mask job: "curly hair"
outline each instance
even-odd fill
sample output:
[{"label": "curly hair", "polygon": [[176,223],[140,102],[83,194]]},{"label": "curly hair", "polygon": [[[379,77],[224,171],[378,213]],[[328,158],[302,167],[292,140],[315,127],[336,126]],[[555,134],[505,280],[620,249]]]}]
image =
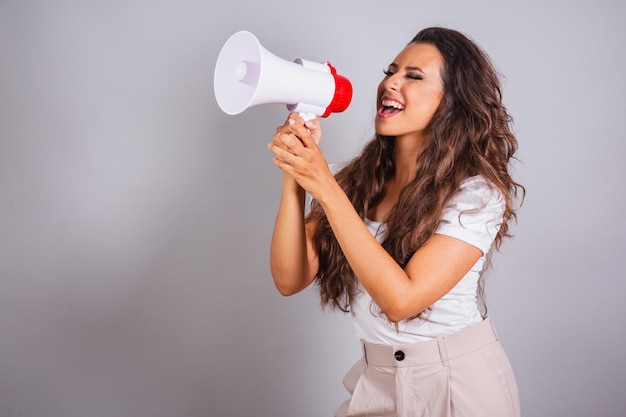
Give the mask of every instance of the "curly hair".
[{"label": "curly hair", "polygon": [[[447,202],[458,192],[461,182],[470,177],[480,175],[500,191],[505,201],[504,214],[494,243],[498,250],[503,239],[510,236],[508,224],[516,218],[514,202],[519,190],[525,188],[513,180],[509,172],[509,163],[517,150],[517,141],[511,129],[512,119],[503,104],[499,78],[488,56],[474,43],[460,32],[446,28],[432,27],[420,31],[409,43],[424,43],[436,46],[443,58],[442,76],[444,96],[427,129],[429,138],[427,145],[417,158],[417,168],[414,179],[403,189],[386,219],[386,234],[382,245],[400,266],[404,267],[410,258],[436,231]],[[383,197],[385,182],[394,177],[394,138],[377,135],[364,147],[360,154],[334,175],[363,220],[369,210],[377,205]],[[338,243],[319,203],[313,201],[306,221],[316,225],[313,237],[319,259],[319,268],[316,278],[322,305],[348,312],[351,296],[357,292],[357,280]]]}]

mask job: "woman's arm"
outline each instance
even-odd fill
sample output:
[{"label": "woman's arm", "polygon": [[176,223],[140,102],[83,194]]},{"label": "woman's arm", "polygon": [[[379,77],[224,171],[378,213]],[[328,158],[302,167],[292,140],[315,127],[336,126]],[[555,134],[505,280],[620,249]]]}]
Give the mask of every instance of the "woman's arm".
[{"label": "woman's arm", "polygon": [[324,209],[332,229],[348,261],[359,280],[375,302],[393,323],[415,315],[421,312],[445,295],[461,280],[483,254],[479,249],[461,240],[449,236],[434,234],[411,258],[404,269],[397,263],[372,235],[355,211],[343,191],[334,190],[324,194],[319,201]]},{"label": "woman's arm", "polygon": [[345,194],[328,170],[326,162],[316,142],[307,132],[300,119],[292,115],[295,122],[289,135],[281,135],[270,149],[276,155],[275,164],[285,172],[290,175],[319,202],[324,210],[333,231],[350,265],[363,286],[390,320],[396,322],[420,313],[452,289],[483,254],[479,249],[459,239],[442,235],[434,235],[413,255],[403,270],[371,234]]},{"label": "woman's arm", "polygon": [[317,256],[311,240],[312,226],[304,223],[305,192],[291,176],[284,173],[282,195],[273,231],[270,253],[270,267],[274,282],[279,292],[284,296],[292,295],[304,289],[314,280],[317,270]]},{"label": "woman's arm", "polygon": [[[282,193],[271,242],[270,255],[270,268],[276,287],[281,294],[286,296],[298,293],[312,283],[318,270],[318,258],[312,239],[314,224],[305,224],[305,191],[290,174],[285,172],[283,176]],[[272,143],[268,148],[276,147],[276,143],[285,146],[280,137],[292,135],[292,126],[287,122],[282,126],[277,128]],[[307,133],[314,135],[314,141],[320,142],[321,134],[318,123],[311,123]],[[293,139],[298,140],[294,135]]]}]

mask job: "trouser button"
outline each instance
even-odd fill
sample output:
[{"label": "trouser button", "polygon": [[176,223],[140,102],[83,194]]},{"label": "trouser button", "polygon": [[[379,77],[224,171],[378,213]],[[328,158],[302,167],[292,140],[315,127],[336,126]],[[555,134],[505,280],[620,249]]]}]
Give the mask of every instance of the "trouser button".
[{"label": "trouser button", "polygon": [[403,351],[399,350],[394,353],[394,357],[397,361],[401,361],[405,359],[405,355]]}]

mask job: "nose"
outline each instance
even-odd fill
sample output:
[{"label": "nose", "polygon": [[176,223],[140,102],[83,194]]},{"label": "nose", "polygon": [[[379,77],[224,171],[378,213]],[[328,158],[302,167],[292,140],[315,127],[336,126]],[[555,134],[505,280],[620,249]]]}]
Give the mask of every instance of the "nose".
[{"label": "nose", "polygon": [[398,91],[399,90],[401,85],[399,77],[397,77],[397,74],[393,74],[385,80],[384,85],[386,89],[394,91]]}]

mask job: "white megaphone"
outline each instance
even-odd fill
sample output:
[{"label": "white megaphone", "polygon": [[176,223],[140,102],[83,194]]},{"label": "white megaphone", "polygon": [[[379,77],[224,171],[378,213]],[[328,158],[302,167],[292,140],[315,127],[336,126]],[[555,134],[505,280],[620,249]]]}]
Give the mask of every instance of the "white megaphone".
[{"label": "white megaphone", "polygon": [[214,90],[218,104],[223,111],[230,115],[239,114],[251,106],[269,103],[277,103],[286,104],[289,111],[299,112],[306,120],[316,116],[327,117],[331,112],[343,112],[350,103],[352,96],[352,85],[348,79],[338,74],[334,67],[329,62],[319,63],[298,59],[291,62],[275,56],[266,50],[252,33],[245,31],[239,31],[230,37],[222,48],[217,60],[214,76]]}]

